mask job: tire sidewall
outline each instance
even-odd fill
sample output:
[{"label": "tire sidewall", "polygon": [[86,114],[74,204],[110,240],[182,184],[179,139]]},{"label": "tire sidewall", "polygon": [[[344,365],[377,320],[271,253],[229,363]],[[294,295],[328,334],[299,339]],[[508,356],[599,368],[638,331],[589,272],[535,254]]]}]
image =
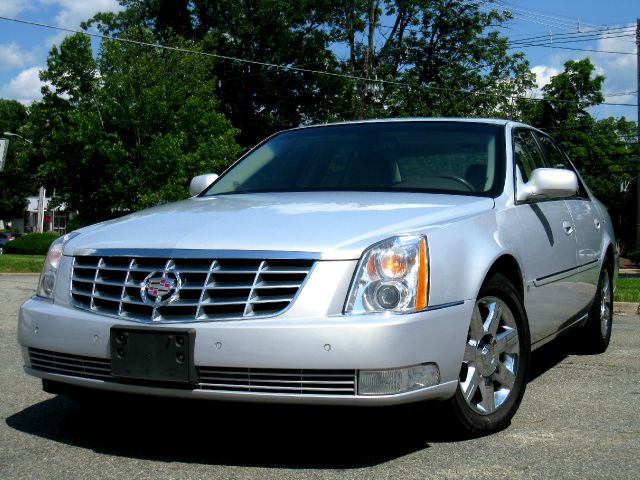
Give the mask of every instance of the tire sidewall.
[{"label": "tire sidewall", "polygon": [[530,359],[530,339],[528,323],[522,300],[519,293],[506,277],[500,274],[494,274],[483,285],[478,296],[478,300],[488,296],[498,297],[507,304],[513,314],[518,329],[519,345],[520,350],[515,383],[511,393],[505,401],[494,413],[487,415],[480,414],[471,409],[464,398],[459,384],[452,400],[454,411],[460,424],[467,430],[474,433],[488,432],[499,429],[507,425],[517,410],[525,391],[528,376]]},{"label": "tire sidewall", "polygon": [[[594,353],[602,353],[607,349],[611,339],[613,319],[613,296],[612,273],[606,264],[601,270],[598,280],[597,287],[592,306],[589,312],[584,341],[585,347],[590,351]],[[602,286],[604,279],[605,271],[609,278],[609,283],[611,291],[611,299],[609,303],[609,313],[610,317],[606,334],[603,338],[601,330],[600,306],[602,299]]]}]

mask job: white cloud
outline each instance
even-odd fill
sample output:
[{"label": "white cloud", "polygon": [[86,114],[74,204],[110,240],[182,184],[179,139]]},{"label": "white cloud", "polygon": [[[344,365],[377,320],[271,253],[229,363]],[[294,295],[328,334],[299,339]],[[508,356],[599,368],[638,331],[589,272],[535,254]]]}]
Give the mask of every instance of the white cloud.
[{"label": "white cloud", "polygon": [[0,3],[0,15],[5,16],[14,16],[30,8],[32,2],[28,0],[2,0]]},{"label": "white cloud", "polygon": [[[602,75],[606,78],[602,89],[605,94],[605,102],[617,104],[628,104],[632,105],[638,103],[638,95],[630,93],[637,90],[636,75],[636,68],[635,23],[629,23],[627,31],[611,34],[609,38],[600,39],[597,43],[595,49],[612,52],[624,52],[622,53],[594,53],[590,56],[597,69],[597,73]],[[625,116],[630,119],[636,119],[637,107],[631,106],[601,105],[593,109],[592,113],[600,118],[611,116]],[[626,95],[606,95],[609,94],[616,94],[630,92]],[[624,34],[629,36],[619,36]]]},{"label": "white cloud", "polygon": [[43,4],[52,5],[60,9],[55,18],[57,25],[70,28],[77,28],[81,22],[87,20],[95,14],[102,11],[118,11],[122,9],[117,0],[93,0],[89,1],[85,0],[41,0]]},{"label": "white cloud", "polygon": [[[611,52],[626,52],[621,54],[617,53],[579,52],[557,52],[549,56],[544,64],[535,66],[531,69],[537,76],[538,89],[532,93],[536,96],[540,96],[540,88],[550,81],[552,76],[564,71],[564,63],[568,60],[580,60],[588,56],[595,67],[595,74],[602,75],[606,78],[602,88],[602,93],[623,93],[627,92],[631,94],[623,95],[605,96],[605,103],[637,104],[638,96],[631,93],[636,90],[635,23],[629,23],[627,32],[613,33],[609,36],[614,38],[601,38],[594,44],[579,45],[583,48]],[[635,120],[635,107],[620,107],[613,105],[602,105],[588,109],[592,114],[599,118],[610,116],[624,116]],[[630,36],[620,36],[620,33],[628,33]]]},{"label": "white cloud", "polygon": [[25,64],[32,63],[34,59],[34,54],[22,51],[18,45],[14,42],[6,44],[0,44],[0,71],[23,67]]},{"label": "white cloud", "polygon": [[40,67],[31,67],[21,72],[6,84],[0,88],[0,97],[10,99],[14,99],[24,104],[29,104],[33,101],[42,98],[41,89],[43,85],[39,78]]},{"label": "white cloud", "polygon": [[[594,54],[593,61],[598,68],[598,73],[606,77],[603,88],[604,93],[614,93],[631,92],[637,90],[636,63],[635,28],[635,24],[629,24],[629,36],[615,36],[618,38],[608,38],[600,39],[597,44],[597,50],[617,52],[625,52],[621,54],[599,53]],[[606,101],[617,103],[637,103],[637,96],[627,95],[615,95],[607,98]]]},{"label": "white cloud", "polygon": [[[0,45],[0,71],[7,71],[11,69],[23,69],[16,76],[0,85],[0,98],[11,98],[27,104],[40,99],[42,83],[39,79],[39,74],[41,67],[32,65],[43,62],[43,46],[48,51],[53,43],[58,44],[70,33],[61,32],[48,38],[45,43],[41,43],[30,52],[26,52],[14,41]],[[0,15],[11,17],[15,17],[24,12],[51,12],[52,19],[47,22],[62,27],[78,29],[81,22],[89,19],[98,12],[105,11],[118,11],[122,9],[117,0],[0,0]]]},{"label": "white cloud", "polygon": [[537,90],[534,92],[535,96],[541,96],[541,89],[548,84],[551,80],[551,78],[559,74],[561,70],[553,66],[547,65],[536,65],[531,70],[536,76]]},{"label": "white cloud", "polygon": [[[94,0],[90,1],[84,0],[40,0],[44,4],[52,6],[59,10],[55,17],[55,24],[61,27],[73,29],[79,29],[80,23],[89,19],[99,12],[116,12],[122,10],[123,7],[119,5],[118,0]],[[68,32],[61,31],[47,38],[45,42],[48,49],[53,45],[59,45],[66,36],[71,34]]]}]

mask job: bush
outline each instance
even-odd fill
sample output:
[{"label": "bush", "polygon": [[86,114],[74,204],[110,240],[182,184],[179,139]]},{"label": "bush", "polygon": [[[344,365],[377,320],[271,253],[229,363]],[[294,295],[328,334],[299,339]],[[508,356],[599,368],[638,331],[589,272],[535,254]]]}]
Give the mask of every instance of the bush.
[{"label": "bush", "polygon": [[636,265],[640,265],[640,251],[631,251],[633,252],[629,252],[625,255],[624,256],[630,260]]},{"label": "bush", "polygon": [[26,234],[19,237],[6,243],[4,247],[4,253],[11,254],[45,255],[46,255],[50,245],[59,235],[54,232],[47,232],[45,233],[38,233]]}]

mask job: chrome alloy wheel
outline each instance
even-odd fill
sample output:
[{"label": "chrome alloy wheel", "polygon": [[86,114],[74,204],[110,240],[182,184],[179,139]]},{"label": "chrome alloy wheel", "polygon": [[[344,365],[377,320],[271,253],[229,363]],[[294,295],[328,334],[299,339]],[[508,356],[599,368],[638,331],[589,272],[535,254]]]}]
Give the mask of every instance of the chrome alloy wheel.
[{"label": "chrome alloy wheel", "polygon": [[518,328],[512,311],[504,301],[496,297],[489,296],[479,299],[476,303],[471,320],[460,376],[460,388],[466,402],[472,410],[482,415],[493,414],[507,399],[515,386],[520,353]]},{"label": "chrome alloy wheel", "polygon": [[602,337],[605,339],[610,328],[611,320],[611,284],[608,272],[606,269],[603,269],[600,294],[600,329]]}]

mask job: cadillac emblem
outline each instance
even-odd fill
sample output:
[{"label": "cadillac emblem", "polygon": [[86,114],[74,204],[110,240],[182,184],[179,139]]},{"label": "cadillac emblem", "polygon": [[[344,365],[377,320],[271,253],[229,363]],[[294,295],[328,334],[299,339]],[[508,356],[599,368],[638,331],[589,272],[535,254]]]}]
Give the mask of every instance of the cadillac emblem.
[{"label": "cadillac emblem", "polygon": [[147,304],[157,307],[169,304],[179,297],[179,293],[182,283],[180,276],[177,272],[167,271],[162,272],[154,271],[145,278],[141,285],[141,299]]}]

